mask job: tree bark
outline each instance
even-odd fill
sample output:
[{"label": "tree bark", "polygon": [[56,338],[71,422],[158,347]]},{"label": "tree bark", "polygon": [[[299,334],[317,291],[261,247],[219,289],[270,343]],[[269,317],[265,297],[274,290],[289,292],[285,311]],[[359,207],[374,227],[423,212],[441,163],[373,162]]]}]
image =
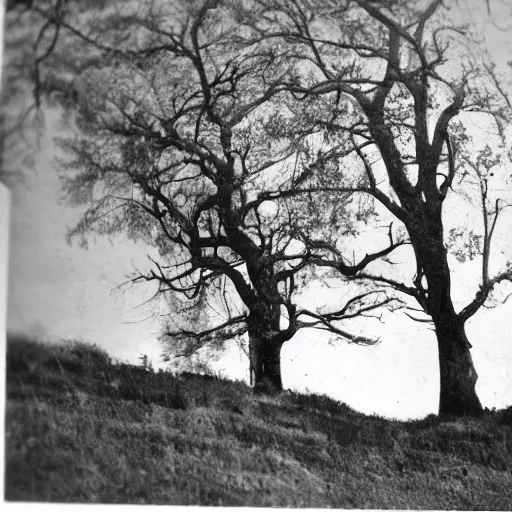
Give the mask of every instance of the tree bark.
[{"label": "tree bark", "polygon": [[478,376],[474,367],[470,351],[471,346],[466,336],[464,322],[459,317],[455,311],[451,296],[451,281],[446,249],[443,244],[442,225],[429,219],[425,222],[420,230],[409,230],[420,269],[426,279],[428,287],[424,299],[424,306],[432,318],[437,338],[440,374],[440,392],[439,415],[478,415],[484,410],[476,393],[475,387]]},{"label": "tree bark", "polygon": [[464,325],[458,318],[448,314],[443,314],[435,321],[439,352],[440,384],[439,414],[460,416],[465,415],[479,415],[483,411],[481,403],[476,393],[475,387],[478,377],[474,367],[470,351],[470,345],[466,337]]},{"label": "tree bark", "polygon": [[265,391],[275,391],[279,392],[283,390],[280,359],[281,344],[274,341],[265,347],[263,354],[263,374],[262,385]]},{"label": "tree bark", "polygon": [[248,323],[249,345],[251,382],[256,390],[268,393],[283,391],[280,360],[280,354],[282,343],[276,340],[277,331],[273,330],[267,323],[264,324],[256,319],[252,319]]}]

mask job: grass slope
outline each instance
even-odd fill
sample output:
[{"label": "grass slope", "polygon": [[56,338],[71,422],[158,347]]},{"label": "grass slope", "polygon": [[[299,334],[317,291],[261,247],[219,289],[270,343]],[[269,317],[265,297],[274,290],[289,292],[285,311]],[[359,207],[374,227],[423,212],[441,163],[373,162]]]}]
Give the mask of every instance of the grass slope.
[{"label": "grass slope", "polygon": [[512,509],[512,408],[477,419],[441,420],[433,416],[414,422],[400,422],[362,415],[326,397],[287,393],[274,397],[256,396],[245,384],[195,376],[177,378],[167,373],[153,373],[126,366],[113,365],[103,351],[80,343],[48,346],[19,339],[8,341],[7,368],[5,500],[27,501],[276,506],[308,507],[442,509]]}]

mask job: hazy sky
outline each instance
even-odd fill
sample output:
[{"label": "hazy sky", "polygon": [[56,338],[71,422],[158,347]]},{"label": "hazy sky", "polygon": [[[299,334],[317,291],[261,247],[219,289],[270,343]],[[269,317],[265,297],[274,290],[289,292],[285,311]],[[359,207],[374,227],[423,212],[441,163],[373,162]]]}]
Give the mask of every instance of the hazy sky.
[{"label": "hazy sky", "polygon": [[[58,177],[52,163],[55,151],[51,136],[46,136],[37,155],[35,170],[28,172],[25,182],[12,187],[9,267],[8,329],[52,340],[64,338],[81,339],[99,344],[115,357],[136,362],[141,353],[147,354],[157,367],[161,348],[156,340],[159,324],[154,320],[143,321],[150,313],[148,306],[135,307],[149,297],[148,289],[138,288],[121,293],[112,291],[135,266],[143,268],[146,261],[144,247],[119,238],[112,242],[102,238],[86,251],[65,243],[66,226],[78,218],[80,212],[63,204],[60,198]],[[377,327],[383,343],[374,347],[359,347],[340,342],[330,345],[326,336],[314,331],[302,331],[283,347],[282,357],[284,387],[327,393],[361,411],[402,418],[417,417],[436,411],[438,398],[437,349],[434,334],[423,324],[414,323],[400,313]],[[468,323],[467,332],[473,346],[472,353],[479,378],[477,390],[485,407],[512,405],[512,302],[493,310],[482,310]],[[455,296],[462,305],[474,292],[477,285],[478,262],[463,266],[453,258]],[[246,378],[248,363],[234,345],[217,365],[233,378]],[[5,193],[0,192],[0,248],[5,246],[5,217],[1,210],[6,201]],[[510,223],[501,226],[496,239],[510,240]],[[0,291],[2,287],[2,267],[0,258]]]}]

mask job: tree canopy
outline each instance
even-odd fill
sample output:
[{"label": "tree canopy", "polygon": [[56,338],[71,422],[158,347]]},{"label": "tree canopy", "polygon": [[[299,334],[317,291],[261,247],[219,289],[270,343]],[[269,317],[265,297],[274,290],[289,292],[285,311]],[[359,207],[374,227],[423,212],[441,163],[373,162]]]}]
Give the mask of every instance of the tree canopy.
[{"label": "tree canopy", "polygon": [[[47,49],[33,60],[34,99],[37,108],[43,98],[65,111],[68,134],[61,136],[58,143],[67,156],[60,159],[64,190],[71,204],[88,206],[83,216],[69,234],[86,245],[90,235],[110,236],[121,231],[153,248],[150,270],[134,276],[132,281],[156,282],[158,294],[181,295],[197,305],[215,289],[227,289],[239,299],[238,313],[228,308],[212,327],[166,330],[163,337],[200,343],[216,337],[225,338],[248,331],[251,363],[256,385],[267,379],[275,388],[281,389],[280,348],[302,327],[325,329],[354,343],[369,344],[376,340],[348,332],[340,322],[385,306],[393,308],[400,301],[375,286],[352,297],[333,311],[321,312],[298,307],[295,298],[300,278],[314,265],[324,265],[323,251],[331,247],[310,237],[325,230],[325,225],[346,229],[351,223],[351,186],[342,200],[330,201],[321,187],[305,196],[300,186],[312,171],[311,142],[282,131],[280,125],[290,110],[279,98],[296,63],[288,51],[276,53],[245,45],[237,6],[212,0],[201,2],[116,2],[86,7],[70,2],[31,7],[45,22],[37,37],[36,46]],[[404,243],[390,233],[388,245],[351,265],[338,254],[338,270],[350,276]],[[361,205],[359,218],[365,218],[367,205]],[[314,206],[323,200],[323,210]]]}]

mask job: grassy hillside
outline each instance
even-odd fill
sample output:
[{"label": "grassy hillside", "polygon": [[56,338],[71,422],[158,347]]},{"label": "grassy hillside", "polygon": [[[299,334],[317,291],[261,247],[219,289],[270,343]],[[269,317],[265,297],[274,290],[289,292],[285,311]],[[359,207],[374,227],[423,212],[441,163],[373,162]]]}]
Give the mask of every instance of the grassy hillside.
[{"label": "grassy hillside", "polygon": [[131,367],[112,365],[105,352],[82,344],[55,345],[47,346],[19,339],[8,342],[7,369],[5,500],[32,501],[322,507],[361,508],[512,509],[512,408],[477,419],[440,420],[433,416],[417,422],[400,422],[362,415],[326,397],[288,393],[275,397],[256,396],[242,383],[190,376],[178,378],[166,373],[151,373]]}]

